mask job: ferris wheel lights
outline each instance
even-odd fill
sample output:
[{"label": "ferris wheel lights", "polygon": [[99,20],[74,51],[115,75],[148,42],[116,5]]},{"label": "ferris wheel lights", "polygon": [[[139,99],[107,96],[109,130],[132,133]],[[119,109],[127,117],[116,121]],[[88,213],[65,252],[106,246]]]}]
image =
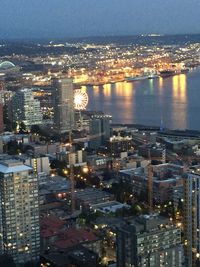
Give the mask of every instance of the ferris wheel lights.
[{"label": "ferris wheel lights", "polygon": [[74,95],[74,103],[75,109],[80,110],[84,110],[86,107],[88,103],[88,97],[87,93],[82,91],[79,89],[77,90],[75,90]]}]

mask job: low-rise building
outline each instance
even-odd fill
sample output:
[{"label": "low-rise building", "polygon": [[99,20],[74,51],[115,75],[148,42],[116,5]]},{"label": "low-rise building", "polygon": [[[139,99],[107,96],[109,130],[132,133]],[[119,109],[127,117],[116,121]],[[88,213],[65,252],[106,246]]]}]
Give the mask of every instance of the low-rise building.
[{"label": "low-rise building", "polygon": [[91,207],[95,204],[97,204],[112,200],[114,199],[114,196],[111,194],[106,192],[99,189],[93,188],[85,188],[87,189],[76,190],[74,194],[75,194],[76,205],[78,209],[87,209],[85,210],[91,209]]},{"label": "low-rise building", "polygon": [[109,202],[105,202],[94,205],[91,206],[91,209],[95,211],[99,211],[103,213],[115,213],[116,211],[124,208],[125,209],[129,209],[130,207],[130,205],[125,204],[115,201],[107,201]]},{"label": "low-rise building", "polygon": [[[183,181],[182,177],[184,170],[183,166],[172,164],[162,164],[158,165],[152,165],[153,175],[153,197],[155,201],[159,203],[163,203],[167,201],[174,201],[174,204],[177,205],[180,199],[183,198]],[[119,171],[119,177],[124,180],[127,180],[132,186],[133,192],[139,194],[142,192],[147,192],[148,180],[148,168],[139,167],[139,168],[128,169]]]},{"label": "low-rise building", "polygon": [[112,156],[121,156],[119,155],[123,152],[127,152],[133,149],[132,139],[133,138],[128,136],[124,137],[118,136],[113,136],[107,141],[106,141],[105,145],[107,148],[108,154]]}]

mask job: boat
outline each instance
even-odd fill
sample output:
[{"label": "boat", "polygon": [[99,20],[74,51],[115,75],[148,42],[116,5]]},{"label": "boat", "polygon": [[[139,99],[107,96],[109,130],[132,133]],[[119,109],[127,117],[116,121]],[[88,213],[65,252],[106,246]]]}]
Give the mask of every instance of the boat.
[{"label": "boat", "polygon": [[148,79],[148,76],[146,75],[142,75],[144,76],[131,76],[125,77],[125,81],[130,82],[143,80]]},{"label": "boat", "polygon": [[150,74],[148,77],[148,79],[154,79],[159,78],[159,75],[155,74]]},{"label": "boat", "polygon": [[186,69],[181,69],[181,74],[184,74],[189,72],[190,71],[189,68],[184,68]]},{"label": "boat", "polygon": [[165,71],[160,71],[160,77],[164,78],[172,76],[177,74],[176,71],[172,70],[163,70]]}]

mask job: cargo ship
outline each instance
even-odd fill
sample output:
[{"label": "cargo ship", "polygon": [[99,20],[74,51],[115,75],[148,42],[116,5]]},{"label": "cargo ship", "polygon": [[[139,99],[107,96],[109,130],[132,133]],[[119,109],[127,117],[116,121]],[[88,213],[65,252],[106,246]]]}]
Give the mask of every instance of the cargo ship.
[{"label": "cargo ship", "polygon": [[185,68],[178,70],[166,70],[160,71],[160,77],[164,77],[162,78],[169,77],[175,75],[184,74],[189,72],[189,69]]},{"label": "cargo ship", "polygon": [[160,71],[160,77],[164,78],[172,76],[177,74],[176,71],[172,70],[163,70],[165,71]]}]

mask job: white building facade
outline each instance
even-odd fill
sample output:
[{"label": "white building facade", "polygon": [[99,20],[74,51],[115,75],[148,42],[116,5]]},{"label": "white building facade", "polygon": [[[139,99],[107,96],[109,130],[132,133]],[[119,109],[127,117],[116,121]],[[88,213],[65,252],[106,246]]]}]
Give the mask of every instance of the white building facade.
[{"label": "white building facade", "polygon": [[16,264],[22,264],[29,261],[36,261],[39,259],[40,249],[40,240],[39,217],[38,183],[37,178],[31,167],[27,166],[20,162],[12,160],[9,160],[0,162],[0,254],[8,254],[12,256]]}]

